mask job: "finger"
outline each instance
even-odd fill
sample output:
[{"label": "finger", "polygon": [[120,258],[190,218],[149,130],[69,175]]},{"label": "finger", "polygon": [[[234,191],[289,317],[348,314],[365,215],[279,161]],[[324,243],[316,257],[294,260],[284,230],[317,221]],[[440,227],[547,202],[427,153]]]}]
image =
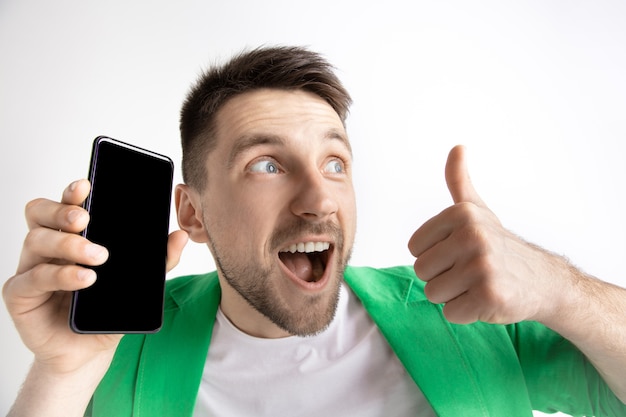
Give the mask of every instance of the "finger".
[{"label": "finger", "polygon": [[[447,185],[455,204],[465,202],[472,203],[477,206],[487,207],[475,190],[472,184],[468,173],[465,152],[465,148],[460,145],[455,147],[450,151],[447,162],[445,172]],[[425,223],[414,233],[409,241],[409,249],[412,255],[418,257],[424,252],[440,241],[447,238],[462,218],[456,217],[454,207],[450,207],[431,219]]]},{"label": "finger", "polygon": [[408,247],[410,252],[413,256],[418,258],[422,256],[423,253],[430,249],[439,242],[449,237],[453,230],[452,225],[445,221],[441,220],[443,212],[438,215],[428,220],[414,232],[409,241]]},{"label": "finger", "polygon": [[414,264],[414,269],[417,276],[420,279],[427,282],[437,277],[454,266],[455,260],[457,257],[456,253],[458,248],[450,244],[449,238],[439,242],[424,252],[419,255]]},{"label": "finger", "polygon": [[96,274],[93,270],[75,265],[40,264],[25,273],[13,277],[7,281],[4,287],[4,298],[11,307],[21,306],[33,308],[32,303],[36,302],[35,298],[42,297],[48,297],[50,293],[58,291],[73,291],[83,289],[92,285],[96,279]]},{"label": "finger", "polygon": [[84,237],[74,234],[40,227],[30,231],[27,236],[24,242],[24,246],[20,260],[17,273],[22,273],[41,263],[47,263],[53,260],[58,260],[71,263],[76,263],[95,266],[104,263],[108,257],[108,251],[102,246],[92,243]]},{"label": "finger", "polygon": [[495,324],[508,324],[526,320],[527,316],[523,308],[527,303],[521,301],[522,297],[506,291],[506,289],[498,289],[488,285],[477,285],[478,281],[468,284],[468,290],[447,302],[444,308],[444,314],[448,321],[459,324],[466,324],[478,321]]},{"label": "finger", "polygon": [[69,205],[82,205],[89,193],[90,189],[90,184],[88,180],[84,179],[80,179],[71,183],[64,191],[62,196],[61,203]]},{"label": "finger", "polygon": [[42,227],[74,233],[78,233],[85,229],[89,221],[89,215],[87,211],[78,206],[64,204],[45,199],[36,199],[27,204],[25,210],[25,216],[30,230]]},{"label": "finger", "polygon": [[64,191],[60,203],[42,198],[33,200],[26,205],[25,211],[26,219],[29,229],[33,229],[39,226],[47,227],[58,230],[63,230],[74,233],[78,233],[84,229],[88,223],[89,217],[88,213],[80,206],[84,201],[88,194],[90,189],[90,185],[88,181],[83,179],[72,182]]},{"label": "finger", "polygon": [[471,181],[467,165],[466,148],[461,145],[457,145],[449,153],[446,165],[445,172],[446,183],[454,203],[468,202],[473,203],[481,207],[487,207],[476,191]]},{"label": "finger", "polygon": [[412,255],[416,257],[420,257],[425,252],[441,241],[447,239],[464,219],[458,209],[454,205],[444,210],[440,213],[427,221],[414,232],[409,241],[409,249]]},{"label": "finger", "polygon": [[477,306],[476,300],[474,300],[468,292],[464,292],[454,299],[446,303],[443,309],[443,314],[449,322],[457,324],[470,324],[479,321],[479,310]]},{"label": "finger", "polygon": [[168,240],[167,253],[166,271],[168,272],[171,270],[179,263],[182,252],[188,241],[189,236],[187,232],[180,230],[171,233]]},{"label": "finger", "polygon": [[471,275],[467,274],[463,274],[458,266],[455,266],[445,271],[429,281],[427,283],[424,290],[427,299],[433,303],[437,304],[450,302],[466,292],[471,288],[475,281]]}]

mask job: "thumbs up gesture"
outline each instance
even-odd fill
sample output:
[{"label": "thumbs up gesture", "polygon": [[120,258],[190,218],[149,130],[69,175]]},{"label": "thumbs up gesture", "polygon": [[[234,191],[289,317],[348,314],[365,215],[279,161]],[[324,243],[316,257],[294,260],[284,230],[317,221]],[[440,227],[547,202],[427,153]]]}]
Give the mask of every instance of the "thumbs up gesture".
[{"label": "thumbs up gesture", "polygon": [[409,243],[409,250],[417,258],[413,267],[418,277],[427,282],[424,293],[432,303],[445,303],[443,311],[448,320],[455,323],[470,323],[476,321],[505,324],[526,320],[539,320],[542,315],[550,314],[548,310],[559,285],[552,279],[555,263],[562,263],[557,257],[521,239],[504,228],[493,212],[489,209],[473,187],[468,173],[464,146],[456,146],[449,154],[445,170],[446,182],[454,204],[422,225],[412,236]]}]

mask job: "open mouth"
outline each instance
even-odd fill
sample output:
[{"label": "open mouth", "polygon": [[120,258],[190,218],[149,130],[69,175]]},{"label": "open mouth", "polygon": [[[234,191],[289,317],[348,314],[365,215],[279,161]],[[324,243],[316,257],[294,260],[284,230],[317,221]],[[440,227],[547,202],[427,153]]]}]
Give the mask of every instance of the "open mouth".
[{"label": "open mouth", "polygon": [[279,259],[292,274],[299,279],[306,282],[318,282],[324,275],[330,254],[332,245],[328,242],[301,242],[292,245],[279,251]]}]

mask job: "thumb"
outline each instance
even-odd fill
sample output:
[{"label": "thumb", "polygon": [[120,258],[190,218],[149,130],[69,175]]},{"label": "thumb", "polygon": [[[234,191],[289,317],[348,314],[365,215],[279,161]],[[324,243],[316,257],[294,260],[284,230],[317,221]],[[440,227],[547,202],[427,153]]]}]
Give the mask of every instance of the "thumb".
[{"label": "thumb", "polygon": [[188,241],[188,236],[187,232],[180,230],[171,233],[168,240],[167,250],[167,254],[166,271],[169,272],[179,263],[182,252],[184,248]]},{"label": "thumb", "polygon": [[463,202],[470,202],[482,207],[486,207],[486,205],[476,191],[471,181],[467,166],[466,148],[461,145],[457,145],[449,152],[445,170],[445,176],[448,189],[455,204]]}]

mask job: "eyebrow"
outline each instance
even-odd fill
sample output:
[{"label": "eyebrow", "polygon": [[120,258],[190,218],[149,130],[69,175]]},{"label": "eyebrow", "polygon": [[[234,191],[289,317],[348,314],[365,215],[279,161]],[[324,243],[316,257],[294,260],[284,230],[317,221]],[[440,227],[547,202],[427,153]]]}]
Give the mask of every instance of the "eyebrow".
[{"label": "eyebrow", "polygon": [[331,129],[326,133],[325,138],[330,139],[334,139],[338,140],[344,144],[344,145],[348,150],[351,156],[353,155],[352,147],[348,138],[345,134],[345,133],[339,130],[333,129]]},{"label": "eyebrow", "polygon": [[[231,168],[238,157],[249,149],[259,146],[266,145],[285,145],[287,141],[284,137],[278,135],[268,134],[253,134],[242,136],[236,140],[227,160],[227,167]],[[324,136],[325,139],[340,141],[348,150],[352,157],[352,149],[349,140],[343,132],[335,129],[330,129]]]},{"label": "eyebrow", "polygon": [[264,134],[258,135],[245,135],[237,139],[229,155],[226,167],[231,168],[238,157],[249,149],[263,145],[285,145],[285,140],[278,135]]}]

